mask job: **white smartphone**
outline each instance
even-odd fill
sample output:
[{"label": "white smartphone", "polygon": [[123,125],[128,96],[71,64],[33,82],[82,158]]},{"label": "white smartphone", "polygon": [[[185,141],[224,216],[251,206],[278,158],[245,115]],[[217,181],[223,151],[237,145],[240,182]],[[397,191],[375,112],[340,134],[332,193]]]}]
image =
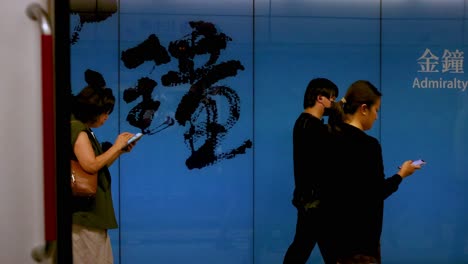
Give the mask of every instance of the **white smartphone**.
[{"label": "white smartphone", "polygon": [[138,133],[136,134],[131,138],[127,141],[127,145],[128,145],[140,139],[143,135],[142,133]]},{"label": "white smartphone", "polygon": [[130,144],[139,140],[143,135],[142,133],[138,133],[136,134],[131,138],[127,141],[127,145],[126,146],[122,148],[122,150],[126,149]]},{"label": "white smartphone", "polygon": [[421,159],[419,159],[414,161],[413,160],[412,165],[418,166],[416,165],[421,165],[421,166],[426,164],[427,163],[423,160]]},{"label": "white smartphone", "polygon": [[[423,159],[419,159],[414,161],[413,160],[412,165],[416,166],[420,165],[422,166],[426,164],[426,160],[425,162]],[[401,166],[398,166],[398,169],[401,169]]]}]

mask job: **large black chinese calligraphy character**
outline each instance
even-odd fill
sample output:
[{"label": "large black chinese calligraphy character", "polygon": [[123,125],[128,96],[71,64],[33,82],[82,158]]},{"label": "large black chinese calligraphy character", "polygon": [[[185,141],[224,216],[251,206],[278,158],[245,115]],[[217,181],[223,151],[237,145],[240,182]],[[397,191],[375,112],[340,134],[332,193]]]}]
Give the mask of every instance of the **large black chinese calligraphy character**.
[{"label": "large black chinese calligraphy character", "polygon": [[[149,134],[153,132],[149,128],[152,122],[154,116],[160,106],[160,102],[152,98],[153,89],[158,85],[156,81],[148,77],[143,77],[138,80],[138,84],[134,87],[127,88],[124,92],[123,98],[126,103],[134,102],[141,95],[142,101],[132,108],[127,116],[127,120],[131,125],[141,129],[142,133]],[[139,67],[142,64],[147,61],[151,61],[158,65],[164,64],[169,62],[170,58],[165,48],[160,43],[156,35],[152,34],[142,43],[135,47],[122,52],[122,60],[125,66],[130,69]]]},{"label": "large black chinese calligraphy character", "polygon": [[[239,147],[216,154],[215,149],[219,147],[231,128],[236,124],[240,117],[240,98],[233,88],[223,85],[216,85],[220,80],[236,76],[240,70],[244,70],[244,66],[237,60],[230,60],[217,63],[221,53],[232,39],[223,33],[218,32],[214,24],[202,21],[188,22],[193,32],[180,39],[169,43],[168,51],[171,56],[178,61],[178,71],[170,71],[161,77],[162,84],[167,87],[172,87],[190,83],[190,88],[182,98],[176,110],[175,117],[178,124],[188,128],[184,135],[184,140],[191,151],[191,155],[186,159],[186,165],[189,169],[202,168],[214,164],[220,160],[233,158],[239,154],[244,154],[247,148],[252,148],[252,142],[246,139]],[[147,77],[140,79],[137,86],[127,89],[124,93],[124,100],[128,103],[141,94],[144,100],[130,111],[127,120],[132,125],[140,128],[144,132],[149,133],[148,128],[151,124],[151,118],[160,106],[160,102],[151,100],[151,94],[157,82]],[[152,34],[147,40],[135,47],[122,52],[122,60],[127,68],[136,68],[146,61],[154,61],[156,65],[164,64],[170,61],[166,50],[161,45],[157,36]],[[218,107],[226,105],[217,102],[227,102],[228,117],[223,120],[219,117],[219,111]],[[200,68],[195,68],[197,56],[208,55],[208,59]]]},{"label": "large black chinese calligraphy character", "polygon": [[129,88],[125,90],[123,96],[123,100],[127,103],[135,101],[138,97],[142,96],[142,101],[132,108],[129,113],[127,117],[127,121],[133,126],[137,127],[141,129],[143,133],[148,133],[148,129],[151,124],[154,115],[160,106],[160,102],[152,99],[151,95],[154,89],[157,84],[154,80],[145,77],[138,80],[138,85],[135,87]]}]

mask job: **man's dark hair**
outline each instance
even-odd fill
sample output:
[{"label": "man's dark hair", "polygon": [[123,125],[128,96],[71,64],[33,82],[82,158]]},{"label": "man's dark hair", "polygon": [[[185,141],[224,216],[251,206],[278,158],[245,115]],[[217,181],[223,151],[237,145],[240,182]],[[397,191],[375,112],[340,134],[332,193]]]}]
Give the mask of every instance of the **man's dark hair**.
[{"label": "man's dark hair", "polygon": [[335,83],[328,79],[324,78],[315,78],[310,81],[306,89],[304,97],[304,104],[303,102],[304,109],[310,107],[314,107],[317,97],[318,96],[324,96],[328,98],[334,97],[338,97],[338,88]]}]

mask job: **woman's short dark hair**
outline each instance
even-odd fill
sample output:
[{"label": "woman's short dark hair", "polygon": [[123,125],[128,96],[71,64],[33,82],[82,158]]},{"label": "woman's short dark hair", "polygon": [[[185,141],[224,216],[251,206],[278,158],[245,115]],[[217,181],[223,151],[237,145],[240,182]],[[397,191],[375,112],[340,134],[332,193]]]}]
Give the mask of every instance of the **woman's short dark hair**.
[{"label": "woman's short dark hair", "polygon": [[72,112],[76,119],[77,119],[84,123],[91,123],[95,122],[100,115],[106,113],[110,114],[113,110],[115,102],[115,98],[111,89],[103,87],[99,88],[90,86],[86,86],[80,93],[73,97]]},{"label": "woman's short dark hair", "polygon": [[324,78],[315,78],[310,81],[306,89],[304,97],[304,101],[303,105],[304,109],[314,106],[317,98],[317,96],[324,96],[328,98],[334,97],[338,97],[338,88],[335,83],[328,79]]}]

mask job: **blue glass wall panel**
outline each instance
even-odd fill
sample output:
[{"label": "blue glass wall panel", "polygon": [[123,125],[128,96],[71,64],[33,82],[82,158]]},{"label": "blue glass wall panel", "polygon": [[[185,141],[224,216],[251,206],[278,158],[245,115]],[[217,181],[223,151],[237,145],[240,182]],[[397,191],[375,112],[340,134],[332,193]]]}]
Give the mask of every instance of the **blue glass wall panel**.
[{"label": "blue glass wall panel", "polygon": [[[344,95],[347,86],[356,79],[368,79],[379,85],[380,62],[379,53],[380,45],[379,4],[349,6],[346,1],[337,1],[333,4],[326,2],[319,3],[302,1],[271,1],[269,5],[257,5],[255,23],[255,192],[254,203],[255,223],[254,227],[255,237],[255,263],[281,263],[287,248],[293,239],[296,220],[296,211],[291,203],[294,186],[292,160],[292,128],[297,117],[303,110],[302,104],[306,86],[312,78],[325,77],[334,81],[340,87],[340,96]],[[315,249],[308,263],[321,263],[321,257]],[[379,125],[377,123],[374,134],[378,134]],[[348,6],[342,9],[336,6]]]},{"label": "blue glass wall panel", "polygon": [[[128,159],[121,161],[121,223],[122,263],[146,263],[150,261],[164,263],[216,263],[221,259],[226,263],[251,263],[253,250],[252,243],[252,210],[253,179],[252,120],[253,103],[252,24],[252,2],[239,2],[232,8],[224,9],[222,3],[201,5],[192,1],[160,2],[150,5],[142,1],[121,1],[120,39],[121,61],[120,65],[121,89],[126,92],[148,89],[144,82],[154,81],[150,99],[141,97],[135,100],[121,102],[123,130],[141,129],[150,133],[140,141]],[[123,122],[144,101],[152,103],[159,102],[149,126],[142,122]],[[175,119],[175,124],[162,131],[152,135],[168,117]],[[141,61],[133,63],[131,56]],[[138,111],[146,109],[144,105]]]},{"label": "blue glass wall panel", "polygon": [[383,3],[382,89],[384,93],[382,107],[382,141],[388,174],[396,173],[396,168],[403,160],[422,158],[427,160],[427,166],[410,178],[404,181],[398,193],[387,200],[382,245],[384,260],[388,263],[403,263],[403,259],[410,263],[463,263],[467,261],[466,248],[468,235],[467,222],[466,194],[468,186],[466,178],[466,141],[462,135],[466,132],[466,84],[465,66],[463,61],[464,53],[467,49],[465,38],[466,30],[465,26],[466,2],[461,0],[448,2],[436,1],[429,3]]},{"label": "blue glass wall panel", "polygon": [[[120,116],[119,112],[120,104],[119,82],[118,45],[118,13],[112,13],[101,16],[91,13],[80,13],[71,14],[70,19],[71,47],[70,45],[71,59],[71,77],[72,93],[76,95],[87,85],[85,78],[85,71],[89,69],[97,72],[103,76],[107,86],[113,90],[113,94],[117,98],[113,113],[109,117],[104,126],[99,128],[93,129],[98,140],[102,143],[106,142],[113,143],[120,131]],[[117,161],[109,168],[112,176],[112,195],[114,203],[114,207],[117,217],[120,213],[120,178],[119,161]],[[109,230],[115,263],[119,264],[120,242],[119,229]]]}]

